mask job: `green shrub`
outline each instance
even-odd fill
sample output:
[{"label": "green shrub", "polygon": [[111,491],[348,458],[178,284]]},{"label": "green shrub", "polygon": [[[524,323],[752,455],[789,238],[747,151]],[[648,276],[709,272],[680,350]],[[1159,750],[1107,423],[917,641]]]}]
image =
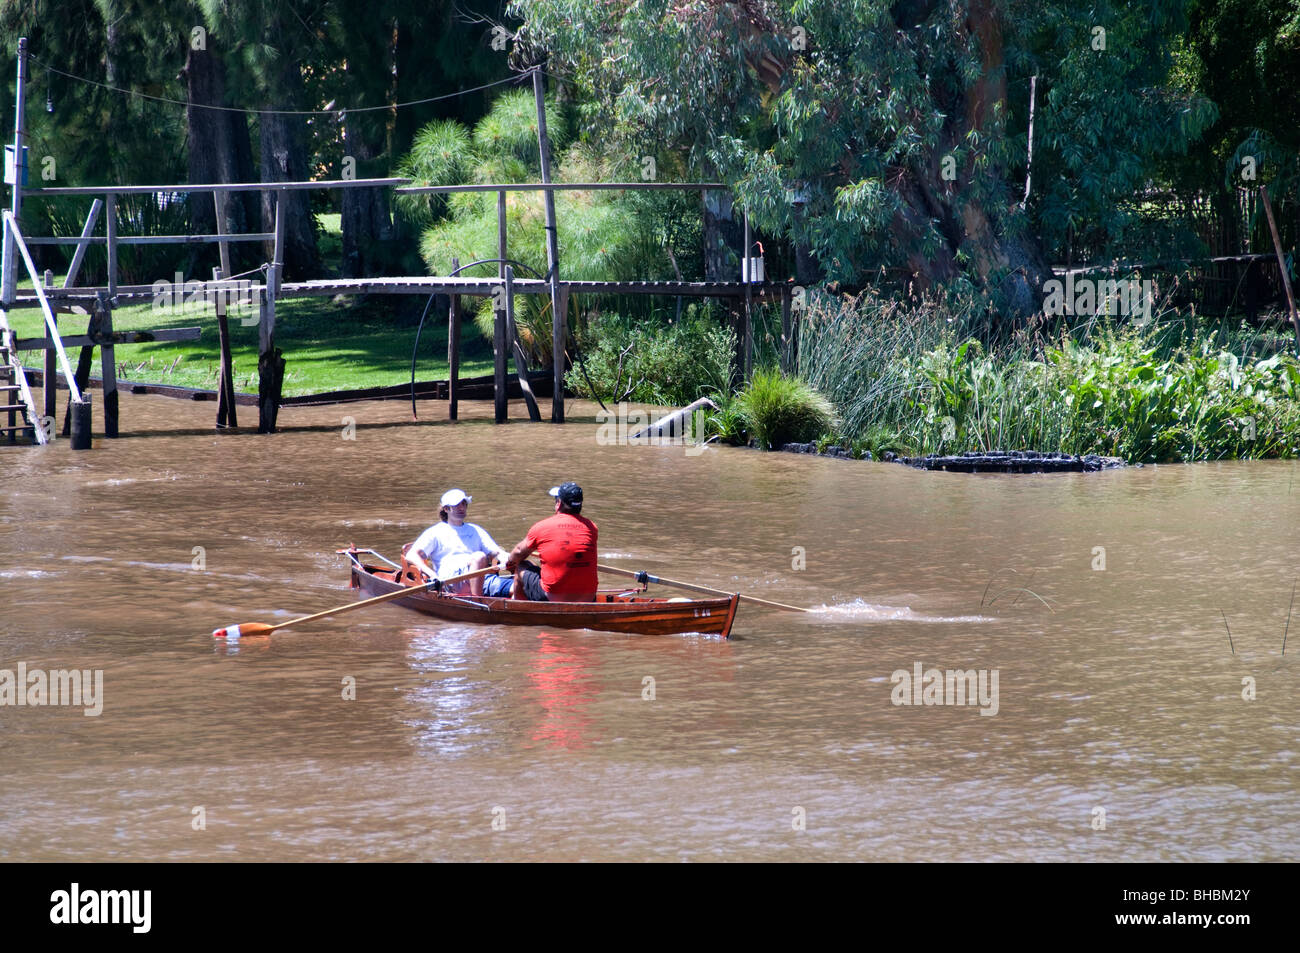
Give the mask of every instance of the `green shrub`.
[{"label": "green shrub", "polygon": [[827,399],[800,379],[787,376],[775,370],[757,370],[744,390],[737,397],[738,410],[744,418],[750,432],[762,447],[769,450],[777,449],[785,443],[810,441],[836,425],[834,409]]},{"label": "green shrub", "polygon": [[577,364],[566,377],[566,386],[579,396],[597,398],[607,403],[627,400],[664,406],[684,406],[708,392],[722,390],[730,378],[735,345],[735,333],[691,312],[680,322],[633,322],[615,315],[602,315],[592,320],[577,341],[585,367]]}]

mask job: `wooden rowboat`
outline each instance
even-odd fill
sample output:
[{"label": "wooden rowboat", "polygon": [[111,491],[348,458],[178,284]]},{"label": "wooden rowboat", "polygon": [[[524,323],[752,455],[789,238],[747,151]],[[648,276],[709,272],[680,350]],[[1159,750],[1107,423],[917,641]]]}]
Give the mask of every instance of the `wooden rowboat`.
[{"label": "wooden rowboat", "polygon": [[[712,599],[674,599],[645,596],[645,586],[639,589],[599,590],[595,602],[538,602],[498,597],[459,595],[424,590],[393,599],[393,603],[440,619],[478,624],[522,625],[567,629],[584,629],[641,634],[705,633],[729,638],[739,599],[738,594]],[[369,596],[382,596],[419,583],[416,579],[403,580],[402,568],[371,550],[342,550],[351,562],[351,585]],[[362,561],[360,555],[368,553],[376,556],[388,566],[373,565]]]}]

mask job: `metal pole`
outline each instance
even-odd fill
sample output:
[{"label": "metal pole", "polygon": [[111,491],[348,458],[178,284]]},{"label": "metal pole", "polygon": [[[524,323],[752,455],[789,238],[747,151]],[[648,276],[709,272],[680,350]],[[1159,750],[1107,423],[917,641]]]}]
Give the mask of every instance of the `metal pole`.
[{"label": "metal pole", "polygon": [[[21,37],[18,44],[16,105],[14,147],[14,182],[12,186],[11,210],[16,224],[20,219],[22,204],[22,183],[25,170],[24,151],[25,127],[24,119],[25,105],[25,85],[27,69],[27,38]],[[3,260],[0,266],[0,304],[7,307],[16,297],[16,250],[11,232],[6,227],[3,242]]]},{"label": "metal pole", "polygon": [[[565,326],[565,316],[560,309],[557,226],[553,190],[544,188],[544,204],[546,221],[548,272],[552,309],[553,384],[551,420],[555,423],[564,423],[563,385]],[[541,68],[533,67],[533,83],[537,111],[541,177],[543,185],[550,185],[550,148],[546,125]]]}]

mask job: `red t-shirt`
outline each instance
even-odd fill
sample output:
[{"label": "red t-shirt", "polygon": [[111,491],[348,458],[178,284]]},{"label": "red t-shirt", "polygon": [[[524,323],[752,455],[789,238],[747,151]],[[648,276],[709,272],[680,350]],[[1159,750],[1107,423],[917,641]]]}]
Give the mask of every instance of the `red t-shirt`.
[{"label": "red t-shirt", "polygon": [[532,525],[525,538],[525,545],[534,547],[540,558],[542,586],[552,601],[593,601],[597,590],[597,527],[591,520],[578,515],[560,513]]}]

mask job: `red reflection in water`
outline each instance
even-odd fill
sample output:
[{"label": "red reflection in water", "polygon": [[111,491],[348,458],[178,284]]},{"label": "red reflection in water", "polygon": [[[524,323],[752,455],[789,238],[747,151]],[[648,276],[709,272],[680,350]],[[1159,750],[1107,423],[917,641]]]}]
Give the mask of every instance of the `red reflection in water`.
[{"label": "red reflection in water", "polygon": [[589,683],[592,677],[588,662],[592,653],[573,644],[562,644],[560,638],[547,632],[541,632],[539,649],[528,677],[540,695],[543,717],[532,736],[532,740],[553,747],[569,749],[584,749],[589,743],[586,733],[591,721],[587,714],[587,704],[596,693]]}]

